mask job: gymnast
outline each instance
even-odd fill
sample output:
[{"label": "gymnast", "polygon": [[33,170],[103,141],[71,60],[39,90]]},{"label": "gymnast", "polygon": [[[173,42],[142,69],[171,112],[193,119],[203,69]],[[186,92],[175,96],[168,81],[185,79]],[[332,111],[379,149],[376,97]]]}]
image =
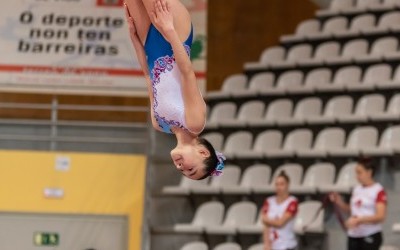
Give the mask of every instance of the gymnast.
[{"label": "gymnast", "polygon": [[190,53],[193,36],[193,29],[189,13],[183,4],[178,0],[127,0],[124,4],[131,40],[146,81],[150,100],[152,125],[156,130],[167,133],[174,134],[177,140],[177,145],[171,152],[171,157],[177,169],[185,176],[191,179],[200,180],[208,177],[221,175],[224,167],[224,156],[215,150],[209,141],[198,136],[204,129],[206,118],[206,105],[197,84],[195,74],[190,59]]}]

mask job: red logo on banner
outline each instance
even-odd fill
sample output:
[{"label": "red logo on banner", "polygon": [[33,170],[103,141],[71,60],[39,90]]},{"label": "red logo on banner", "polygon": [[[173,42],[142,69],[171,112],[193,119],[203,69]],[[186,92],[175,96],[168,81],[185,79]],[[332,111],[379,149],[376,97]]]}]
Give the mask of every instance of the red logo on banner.
[{"label": "red logo on banner", "polygon": [[123,6],[123,1],[125,0],[97,0],[97,6],[110,7],[118,7]]}]

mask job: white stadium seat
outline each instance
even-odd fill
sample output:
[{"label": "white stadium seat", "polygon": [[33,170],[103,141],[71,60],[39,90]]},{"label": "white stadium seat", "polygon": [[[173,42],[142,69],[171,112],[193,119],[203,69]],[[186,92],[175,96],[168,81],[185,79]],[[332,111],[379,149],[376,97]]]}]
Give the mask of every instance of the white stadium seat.
[{"label": "white stadium seat", "polygon": [[307,123],[312,124],[332,124],[340,118],[340,117],[349,115],[352,113],[353,107],[353,99],[349,96],[335,96],[329,100],[325,108],[324,112],[322,116],[312,117],[307,118]]},{"label": "white stadium seat", "polygon": [[371,126],[364,126],[362,127],[358,127],[351,131],[349,136],[348,136],[346,144],[344,148],[339,149],[335,149],[329,150],[329,155],[334,157],[338,156],[342,156],[353,157],[360,156],[367,149],[371,149],[376,147],[378,138],[378,132],[376,128]]},{"label": "white stadium seat", "polygon": [[335,171],[336,173],[335,166],[331,163],[316,163],[308,168],[304,175],[304,179],[301,185],[297,186],[291,184],[290,192],[294,194],[317,194],[318,188],[324,184],[333,184],[335,176]]},{"label": "white stadium seat", "polygon": [[322,204],[318,201],[307,201],[299,204],[298,214],[295,219],[294,227],[294,231],[298,234],[303,234],[307,232],[316,233],[324,233],[324,210],[321,211],[315,219],[315,217],[317,212],[320,208]]},{"label": "white stadium seat", "polygon": [[357,163],[355,162],[350,162],[346,164],[340,169],[336,182],[333,184],[324,184],[319,186],[319,191],[323,193],[337,192],[341,193],[350,194],[350,193],[354,186],[356,186],[358,183],[356,176],[355,167],[356,169]]},{"label": "white stadium seat", "polygon": [[236,156],[237,153],[242,151],[243,150],[250,150],[252,147],[253,137],[251,133],[247,131],[237,131],[227,137],[223,150],[223,154],[228,158],[232,158]]},{"label": "white stadium seat", "polygon": [[226,78],[223,83],[222,86],[221,90],[215,91],[211,91],[207,93],[206,98],[209,99],[225,97],[229,97],[230,96],[232,91],[235,90],[242,89],[246,89],[247,85],[247,76],[243,74],[235,74]]},{"label": "white stadium seat", "polygon": [[323,158],[327,157],[329,150],[340,148],[344,146],[346,136],[345,131],[341,128],[327,128],[318,133],[314,145],[311,149],[299,149],[296,153],[298,157],[306,157],[317,158],[315,157]]},{"label": "white stadium seat", "polygon": [[358,102],[356,106],[355,112],[353,114],[345,116],[338,118],[341,123],[359,123],[368,121],[373,114],[380,114],[384,112],[385,107],[385,103],[386,101],[384,96],[380,94],[369,94],[371,95],[366,95],[361,98]]},{"label": "white stadium seat", "polygon": [[207,226],[205,230],[207,234],[216,234],[231,235],[235,235],[239,227],[246,225],[250,225],[254,223],[256,218],[257,209],[256,205],[252,202],[246,201],[242,201],[233,204],[229,208],[226,214],[226,216],[222,224],[219,225]]},{"label": "white stadium seat", "polygon": [[205,186],[200,186],[192,187],[190,191],[194,194],[211,195],[216,195],[221,193],[222,187],[229,186],[237,186],[239,183],[240,176],[241,172],[240,168],[238,166],[232,165],[227,164],[224,169],[223,172],[222,176],[214,177],[212,177],[209,185]]},{"label": "white stadium seat", "polygon": [[218,245],[212,250],[242,250],[242,249],[239,244],[235,243],[222,243]]},{"label": "white stadium seat", "polygon": [[191,242],[186,244],[179,250],[209,250],[208,245],[206,243],[202,242]]},{"label": "white stadium seat", "polygon": [[252,126],[274,125],[278,123],[279,121],[284,120],[288,120],[292,116],[293,110],[293,104],[292,100],[288,99],[279,99],[270,103],[267,108],[265,114],[261,119],[249,121],[249,125]]},{"label": "white stadium seat", "polygon": [[286,173],[290,180],[290,186],[299,186],[303,177],[303,168],[300,164],[294,163],[288,163],[280,166],[276,169],[271,179],[271,181],[268,185],[264,185],[258,186],[253,187],[254,192],[260,194],[270,193],[274,192],[275,188],[275,180],[278,175],[283,171]]},{"label": "white stadium seat", "polygon": [[250,166],[245,170],[243,174],[239,186],[234,186],[222,187],[222,192],[225,194],[231,194],[250,195],[252,191],[252,186],[259,186],[264,184],[269,183],[271,175],[271,167],[267,165],[263,164],[255,164],[257,165]]},{"label": "white stadium seat", "polygon": [[202,233],[206,226],[219,225],[222,223],[224,214],[225,207],[222,202],[216,201],[210,201],[202,204],[197,208],[194,217],[190,223],[179,223],[174,225],[174,231],[181,233]]}]

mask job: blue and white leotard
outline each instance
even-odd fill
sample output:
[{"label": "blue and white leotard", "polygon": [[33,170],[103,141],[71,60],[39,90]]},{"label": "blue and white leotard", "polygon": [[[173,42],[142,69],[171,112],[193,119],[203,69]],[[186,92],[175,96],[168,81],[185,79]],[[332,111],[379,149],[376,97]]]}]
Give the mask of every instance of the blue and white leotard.
[{"label": "blue and white leotard", "polygon": [[[181,74],[174,57],[172,48],[170,44],[155,27],[151,23],[144,46],[152,84],[153,92],[153,103],[152,105],[154,116],[163,132],[172,134],[171,127],[177,127],[187,129],[185,118],[185,111],[181,88]],[[190,55],[193,37],[193,28],[192,28],[189,36],[183,44],[188,54]]]}]

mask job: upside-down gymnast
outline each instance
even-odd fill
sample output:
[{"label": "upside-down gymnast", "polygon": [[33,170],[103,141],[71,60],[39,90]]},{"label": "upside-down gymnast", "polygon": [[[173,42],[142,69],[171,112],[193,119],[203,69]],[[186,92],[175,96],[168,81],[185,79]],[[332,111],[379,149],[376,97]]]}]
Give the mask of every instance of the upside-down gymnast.
[{"label": "upside-down gymnast", "polygon": [[178,0],[128,0],[124,3],[131,39],[139,62],[146,79],[151,107],[151,114],[152,124],[155,129],[162,132],[174,134],[177,140],[177,145],[171,152],[171,157],[176,167],[186,177],[197,180],[203,179],[209,176],[218,176],[222,173],[225,158],[222,154],[216,151],[206,139],[199,137],[204,128],[206,120],[206,105],[197,84],[196,77],[190,59],[190,53],[193,35],[193,29],[189,13],[183,4]]}]

